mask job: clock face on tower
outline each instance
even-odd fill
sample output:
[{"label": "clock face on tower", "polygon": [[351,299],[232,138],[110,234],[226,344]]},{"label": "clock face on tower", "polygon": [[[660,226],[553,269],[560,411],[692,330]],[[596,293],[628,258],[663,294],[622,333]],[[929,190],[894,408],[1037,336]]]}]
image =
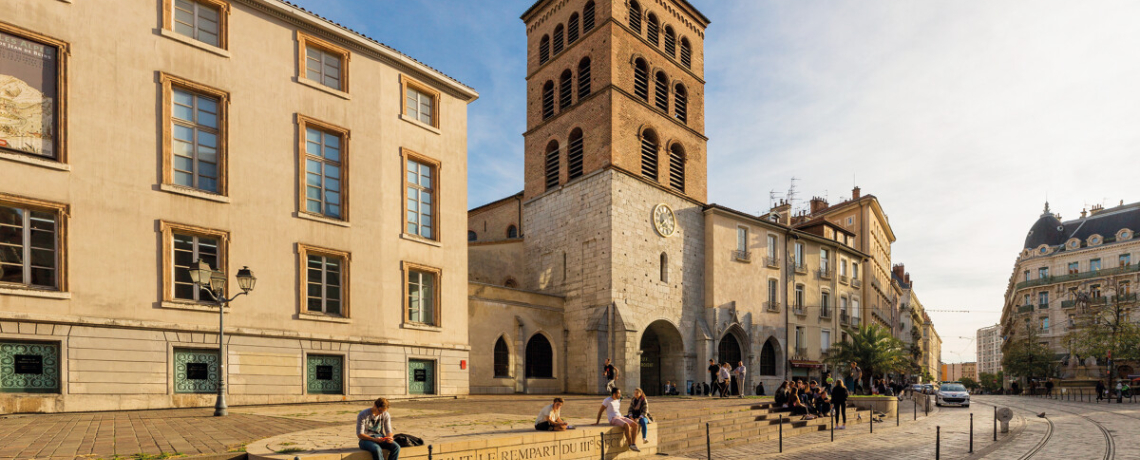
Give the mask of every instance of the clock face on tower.
[{"label": "clock face on tower", "polygon": [[652,215],[653,223],[656,230],[662,237],[668,237],[674,234],[676,230],[676,220],[675,215],[671,208],[667,205],[662,203],[657,205],[654,209]]}]

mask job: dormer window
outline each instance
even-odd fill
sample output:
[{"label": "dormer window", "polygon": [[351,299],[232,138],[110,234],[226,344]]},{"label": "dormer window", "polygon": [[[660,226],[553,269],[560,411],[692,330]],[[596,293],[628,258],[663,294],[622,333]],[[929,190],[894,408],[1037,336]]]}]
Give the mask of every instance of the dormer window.
[{"label": "dormer window", "polygon": [[1102,241],[1102,239],[1100,235],[1094,235],[1090,237],[1089,236],[1088,242],[1090,246],[1099,245]]}]

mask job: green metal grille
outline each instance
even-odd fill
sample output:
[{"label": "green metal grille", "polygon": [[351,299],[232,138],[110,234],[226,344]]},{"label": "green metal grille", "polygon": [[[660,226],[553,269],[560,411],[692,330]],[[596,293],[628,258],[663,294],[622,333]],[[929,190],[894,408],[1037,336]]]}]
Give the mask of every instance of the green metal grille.
[{"label": "green metal grille", "polygon": [[307,368],[306,383],[308,394],[344,394],[343,375],[343,357],[327,355],[307,355]]},{"label": "green metal grille", "polygon": [[409,371],[408,375],[409,387],[409,394],[435,394],[434,384],[435,362],[427,360],[409,360]]},{"label": "green metal grille", "polygon": [[174,349],[174,377],[175,393],[214,393],[218,392],[219,374],[219,360],[218,352],[213,350],[187,349]]},{"label": "green metal grille", "polygon": [[0,392],[9,393],[60,393],[60,347],[58,343],[36,342],[0,342]]}]

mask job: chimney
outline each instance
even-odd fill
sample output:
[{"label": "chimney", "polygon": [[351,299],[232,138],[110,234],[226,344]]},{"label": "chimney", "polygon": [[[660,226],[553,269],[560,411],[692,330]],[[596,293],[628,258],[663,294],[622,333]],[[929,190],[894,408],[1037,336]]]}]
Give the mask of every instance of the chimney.
[{"label": "chimney", "polygon": [[861,195],[861,191],[860,187],[856,186],[852,191],[852,199],[855,200],[859,199]]},{"label": "chimney", "polygon": [[828,207],[828,203],[825,198],[819,197],[813,197],[810,202],[810,214],[814,214]]},{"label": "chimney", "polygon": [[910,277],[909,273],[905,273],[904,277],[905,283],[909,286],[913,287]]},{"label": "chimney", "polygon": [[1103,211],[1103,206],[1099,204],[1095,204],[1089,211],[1089,217],[1094,216],[1100,212]]},{"label": "chimney", "polygon": [[1082,219],[1084,219],[1086,217],[1087,211],[1084,209],[1083,208],[1080,214]]},{"label": "chimney", "polygon": [[777,205],[771,208],[770,212],[778,216],[778,223],[785,225],[790,225],[791,221],[791,204],[785,200],[780,200]]},{"label": "chimney", "polygon": [[894,264],[893,267],[893,271],[896,276],[900,279],[904,279],[905,273],[905,264]]}]

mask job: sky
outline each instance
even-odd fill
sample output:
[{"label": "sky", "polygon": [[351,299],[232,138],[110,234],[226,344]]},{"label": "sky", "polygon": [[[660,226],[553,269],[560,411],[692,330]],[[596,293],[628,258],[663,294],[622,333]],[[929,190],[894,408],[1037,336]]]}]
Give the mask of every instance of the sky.
[{"label": "sky", "polygon": [[[757,214],[769,210],[771,190],[784,197],[794,178],[800,206],[814,195],[841,202],[856,184],[880,200],[896,236],[891,261],[907,265],[918,297],[928,311],[943,342],[942,362],[974,361],[976,329],[998,323],[1009,276],[1028,230],[1040,215],[1045,201],[1064,219],[1076,218],[1083,207],[1139,202],[1140,88],[1140,2],[1108,0],[1093,2],[1056,1],[858,0],[689,0],[711,20],[705,39],[706,121],[709,201]],[[523,133],[525,129],[525,26],[519,18],[533,0],[291,0],[300,5],[402,51],[477,89],[481,98],[468,107],[469,208],[519,192],[523,186]]]}]

